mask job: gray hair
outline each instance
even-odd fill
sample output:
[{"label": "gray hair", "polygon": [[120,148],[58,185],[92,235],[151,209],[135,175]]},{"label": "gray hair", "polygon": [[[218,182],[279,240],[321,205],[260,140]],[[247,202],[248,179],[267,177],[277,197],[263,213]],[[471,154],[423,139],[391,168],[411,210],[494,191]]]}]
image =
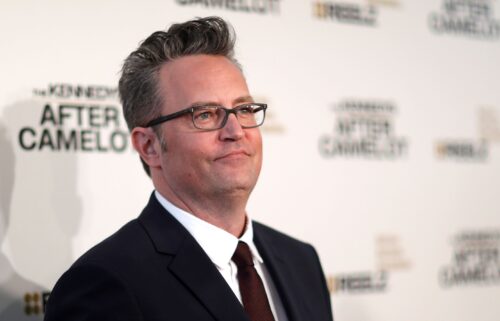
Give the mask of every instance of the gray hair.
[{"label": "gray hair", "polygon": [[[140,44],[138,48],[127,57],[124,62],[118,88],[124,116],[129,130],[139,126],[144,126],[151,120],[160,116],[164,99],[163,95],[170,94],[159,88],[159,72],[162,66],[166,63],[180,57],[199,54],[215,55],[224,56],[240,68],[239,64],[234,57],[234,50],[235,36],[233,28],[220,17],[206,17],[172,25],[167,31],[157,31],[152,34]],[[161,129],[155,128],[156,135],[161,139]],[[141,158],[146,172],[150,175],[149,168]],[[164,141],[161,146],[164,148]]]}]

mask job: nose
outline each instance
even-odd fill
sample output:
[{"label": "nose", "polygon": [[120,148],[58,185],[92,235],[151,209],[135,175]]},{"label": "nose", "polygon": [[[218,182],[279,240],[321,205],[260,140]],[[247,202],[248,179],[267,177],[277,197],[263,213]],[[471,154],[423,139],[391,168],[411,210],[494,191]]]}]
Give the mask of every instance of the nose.
[{"label": "nose", "polygon": [[220,129],[220,139],[223,140],[228,140],[235,141],[241,139],[244,135],[244,131],[237,118],[235,114],[229,114],[228,117],[227,121],[224,127]]}]

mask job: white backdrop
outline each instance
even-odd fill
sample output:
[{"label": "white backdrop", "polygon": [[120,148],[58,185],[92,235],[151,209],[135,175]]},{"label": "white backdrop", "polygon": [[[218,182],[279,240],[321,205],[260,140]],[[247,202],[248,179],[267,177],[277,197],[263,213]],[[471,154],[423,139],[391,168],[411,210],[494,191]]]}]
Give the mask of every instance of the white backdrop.
[{"label": "white backdrop", "polygon": [[108,1],[25,1],[2,0],[0,4],[0,229],[0,320],[37,320],[43,317],[43,302],[57,279],[80,254],[138,215],[152,191],[152,184],[143,172],[136,153],[123,141],[124,121],[113,116],[120,107],[115,93],[122,61],[149,33],[198,16],[221,15],[233,25],[238,36],[237,53],[254,96],[270,105],[264,131],[264,167],[248,208],[250,216],[316,246],[332,290],[334,314],[336,321],[496,321],[500,312],[500,245],[500,1],[496,0],[344,0],[340,1],[232,0],[150,0],[138,2]]}]

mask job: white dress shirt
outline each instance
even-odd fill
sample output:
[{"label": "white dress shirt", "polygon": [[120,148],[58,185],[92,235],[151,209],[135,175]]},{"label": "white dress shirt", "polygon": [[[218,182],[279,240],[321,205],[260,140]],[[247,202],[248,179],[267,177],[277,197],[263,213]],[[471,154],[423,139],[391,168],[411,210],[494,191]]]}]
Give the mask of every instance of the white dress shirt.
[{"label": "white dress shirt", "polygon": [[201,219],[177,207],[167,200],[156,190],[155,195],[160,204],[176,219],[183,225],[199,244],[217,268],[240,302],[242,301],[237,276],[237,267],[231,259],[235,251],[239,241],[245,242],[249,247],[252,254],[256,270],[263,282],[266,293],[274,316],[276,321],[288,321],[283,305],[273,282],[253,241],[253,229],[251,219],[248,218],[244,233],[239,239],[224,230]]}]

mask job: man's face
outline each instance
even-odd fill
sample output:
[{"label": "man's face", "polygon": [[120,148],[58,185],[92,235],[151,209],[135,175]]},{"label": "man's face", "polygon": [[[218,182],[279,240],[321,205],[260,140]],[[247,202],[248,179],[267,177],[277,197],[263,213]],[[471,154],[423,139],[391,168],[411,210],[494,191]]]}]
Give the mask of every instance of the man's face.
[{"label": "man's face", "polygon": [[[245,129],[241,128],[234,114],[230,114],[226,125],[219,130],[205,131],[194,128],[190,114],[162,124],[162,132],[167,148],[161,155],[161,172],[169,189],[181,197],[216,197],[232,195],[248,196],[255,185],[261,168],[262,158],[262,142],[259,128]],[[194,55],[176,59],[164,65],[160,70],[159,83],[165,98],[162,115],[169,114],[194,105],[216,104],[228,108],[233,108],[243,103],[252,102],[245,80],[239,69],[224,56]]]}]

